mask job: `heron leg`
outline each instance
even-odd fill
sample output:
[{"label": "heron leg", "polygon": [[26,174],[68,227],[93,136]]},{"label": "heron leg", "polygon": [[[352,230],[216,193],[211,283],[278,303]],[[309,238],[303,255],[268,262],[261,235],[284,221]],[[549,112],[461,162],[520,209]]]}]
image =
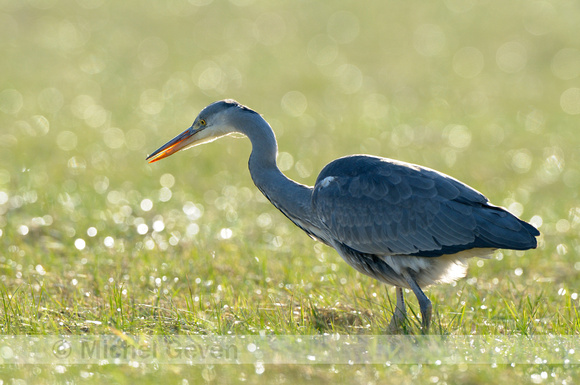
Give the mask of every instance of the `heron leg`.
[{"label": "heron leg", "polygon": [[398,330],[405,320],[406,318],[406,308],[404,300],[404,293],[402,287],[396,287],[396,291],[397,301],[394,313],[388,327],[387,331],[394,331]]},{"label": "heron leg", "polygon": [[408,271],[403,271],[403,275],[412,290],[416,296],[418,300],[422,317],[422,327],[426,332],[429,328],[432,312],[432,306],[431,302],[421,289],[415,280]]}]

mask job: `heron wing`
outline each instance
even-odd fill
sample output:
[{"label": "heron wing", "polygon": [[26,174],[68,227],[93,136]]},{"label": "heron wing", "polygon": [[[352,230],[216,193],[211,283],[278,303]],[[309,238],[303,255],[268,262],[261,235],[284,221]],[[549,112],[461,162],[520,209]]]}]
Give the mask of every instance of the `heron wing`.
[{"label": "heron wing", "polygon": [[487,198],[477,191],[446,175],[430,169],[402,162],[370,156],[351,156],[338,159],[325,167],[320,174],[314,188],[312,199],[312,209],[330,236],[334,240],[360,252],[383,255],[411,255],[435,257],[445,254],[450,254],[477,247],[525,249],[537,246],[534,235],[540,234],[532,226],[518,219],[502,208],[489,204]]}]

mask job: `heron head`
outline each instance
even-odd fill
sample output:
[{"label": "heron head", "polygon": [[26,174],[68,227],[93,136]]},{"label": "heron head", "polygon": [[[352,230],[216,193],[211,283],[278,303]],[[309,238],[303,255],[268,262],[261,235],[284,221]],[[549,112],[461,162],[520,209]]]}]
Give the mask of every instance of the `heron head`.
[{"label": "heron head", "polygon": [[160,160],[177,152],[194,146],[212,141],[237,131],[234,122],[233,116],[245,111],[250,112],[255,112],[233,100],[222,100],[211,104],[204,108],[196,118],[191,126],[149,155],[146,160],[150,163]]}]

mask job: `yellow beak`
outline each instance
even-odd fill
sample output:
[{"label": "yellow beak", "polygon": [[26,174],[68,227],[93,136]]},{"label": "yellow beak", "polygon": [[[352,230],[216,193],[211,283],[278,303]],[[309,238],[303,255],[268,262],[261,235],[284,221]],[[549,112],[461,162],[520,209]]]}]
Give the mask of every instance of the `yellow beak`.
[{"label": "yellow beak", "polygon": [[199,130],[195,130],[190,127],[162,146],[145,159],[150,163],[155,162],[171,155],[177,152],[186,147],[193,141],[193,137]]}]

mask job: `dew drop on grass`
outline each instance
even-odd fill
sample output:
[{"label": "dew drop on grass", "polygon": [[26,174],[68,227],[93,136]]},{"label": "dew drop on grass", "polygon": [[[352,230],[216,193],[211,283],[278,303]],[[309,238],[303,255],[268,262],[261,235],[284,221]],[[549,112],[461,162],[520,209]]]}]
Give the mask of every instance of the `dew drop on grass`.
[{"label": "dew drop on grass", "polygon": [[86,246],[86,243],[83,239],[79,238],[77,239],[76,239],[74,243],[75,247],[79,250],[83,250]]},{"label": "dew drop on grass", "polygon": [[184,204],[182,209],[185,214],[187,215],[190,220],[195,220],[199,219],[202,215],[202,209],[201,205],[197,205],[189,201]]},{"label": "dew drop on grass", "polygon": [[308,42],[307,51],[308,56],[311,61],[315,64],[321,66],[329,65],[337,58],[338,54],[338,46],[335,41],[325,34],[319,34],[313,38]]},{"label": "dew drop on grass", "polygon": [[171,188],[175,183],[175,178],[172,174],[168,173],[164,174],[160,177],[160,183],[162,187]]},{"label": "dew drop on grass", "polygon": [[508,211],[514,215],[519,217],[520,216],[522,215],[524,208],[522,204],[514,201],[508,207]]},{"label": "dew drop on grass", "polygon": [[192,223],[188,225],[186,229],[186,232],[189,237],[191,237],[199,233],[199,225],[195,223]]},{"label": "dew drop on grass", "polygon": [[471,144],[472,136],[468,127],[461,125],[452,125],[445,128],[445,131],[448,136],[448,141],[450,145],[455,148],[467,148]]},{"label": "dew drop on grass", "polygon": [[118,191],[112,190],[107,195],[107,201],[114,205],[118,205],[123,202],[121,201],[125,198],[124,197],[123,193]]},{"label": "dew drop on grass", "polygon": [[562,110],[568,114],[573,115],[580,114],[580,88],[573,87],[564,91],[561,95],[560,99],[560,103]]},{"label": "dew drop on grass", "polygon": [[[308,101],[302,92],[298,91],[291,91],[282,97],[282,107],[287,114],[291,116],[301,116],[305,112],[308,105]],[[294,162],[294,158],[289,153],[285,152],[279,152],[278,155],[278,164],[281,165],[280,170],[285,171],[291,168]]]},{"label": "dew drop on grass", "polygon": [[145,241],[145,249],[149,250],[153,250],[155,247],[155,241],[152,240],[154,239],[149,239]]},{"label": "dew drop on grass", "polygon": [[8,194],[6,192],[2,191],[0,191],[0,205],[2,205],[8,202],[9,198]]},{"label": "dew drop on grass", "polygon": [[219,237],[222,239],[229,239],[232,237],[233,233],[233,232],[231,229],[227,228],[222,228],[220,231]]},{"label": "dew drop on grass", "polygon": [[269,228],[271,226],[272,220],[270,215],[266,213],[263,213],[258,216],[256,221],[259,227],[265,228]]},{"label": "dew drop on grass", "polygon": [[283,241],[282,237],[278,236],[277,236],[273,238],[271,243],[274,248],[279,248],[283,245]]},{"label": "dew drop on grass", "polygon": [[41,265],[37,265],[35,268],[36,272],[41,275],[45,275],[46,273],[46,272],[43,266]]},{"label": "dew drop on grass", "polygon": [[31,221],[33,225],[38,226],[44,226],[45,224],[44,218],[42,217],[33,217]]},{"label": "dew drop on grass", "polygon": [[165,225],[163,221],[161,220],[156,220],[155,222],[154,220],[153,227],[152,225],[154,231],[159,232],[163,231],[165,229]]},{"label": "dew drop on grass", "polygon": [[525,173],[529,171],[531,167],[533,158],[530,151],[526,149],[522,149],[518,150],[514,150],[509,153],[512,157],[511,162],[512,167],[515,172],[521,173]]},{"label": "dew drop on grass", "polygon": [[172,192],[169,188],[165,187],[162,187],[159,191],[159,201],[164,202],[166,202],[170,200],[172,196]]},{"label": "dew drop on grass", "polygon": [[18,229],[18,233],[20,233],[22,235],[27,235],[29,233],[29,229],[28,226],[24,225],[20,225]]},{"label": "dew drop on grass", "polygon": [[109,248],[112,248],[114,246],[114,242],[115,242],[113,237],[109,236],[107,236],[104,240],[104,245]]},{"label": "dew drop on grass", "polygon": [[558,244],[556,248],[558,254],[561,255],[566,255],[568,252],[568,247],[564,244]]},{"label": "dew drop on grass", "polygon": [[137,232],[142,235],[146,234],[148,231],[148,226],[146,224],[142,223],[137,226]]},{"label": "dew drop on grass", "polygon": [[109,186],[109,179],[105,176],[98,176],[94,178],[93,186],[94,188],[97,193],[102,194],[106,192]]},{"label": "dew drop on grass", "polygon": [[150,211],[153,207],[153,202],[149,199],[143,199],[140,204],[141,209],[144,211]]},{"label": "dew drop on grass", "polygon": [[58,365],[54,367],[55,372],[60,373],[58,374],[62,374],[66,372],[67,370],[65,366],[61,365]]},{"label": "dew drop on grass", "polygon": [[568,220],[564,219],[561,219],[557,221],[556,226],[556,230],[559,232],[564,233],[570,230],[570,224]]},{"label": "dew drop on grass", "polygon": [[530,222],[534,227],[539,228],[542,226],[543,222],[543,221],[542,217],[538,215],[534,215],[530,220]]},{"label": "dew drop on grass", "polygon": [[527,51],[524,45],[517,41],[509,41],[499,47],[496,53],[496,63],[501,70],[508,73],[515,73],[521,71],[526,65],[528,56]]},{"label": "dew drop on grass", "polygon": [[23,105],[23,99],[22,94],[18,91],[14,89],[4,89],[0,94],[0,110],[7,114],[11,114],[15,115],[19,112]]},{"label": "dew drop on grass", "polygon": [[562,296],[566,294],[566,290],[564,288],[560,288],[558,291],[558,295]]}]

